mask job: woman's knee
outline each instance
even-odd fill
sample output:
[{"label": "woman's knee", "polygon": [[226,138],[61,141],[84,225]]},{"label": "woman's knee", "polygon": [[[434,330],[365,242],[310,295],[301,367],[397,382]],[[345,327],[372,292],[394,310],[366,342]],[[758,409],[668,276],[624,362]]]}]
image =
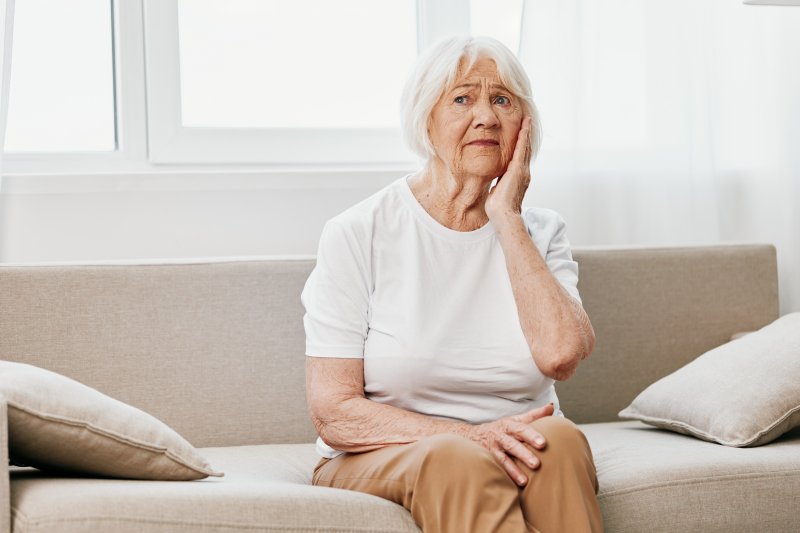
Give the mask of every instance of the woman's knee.
[{"label": "woman's knee", "polygon": [[554,449],[558,448],[562,449],[567,448],[583,448],[590,453],[590,447],[585,435],[575,423],[567,418],[559,416],[548,416],[537,419],[531,424],[535,430],[542,434],[546,441],[546,449],[550,448],[552,444]]},{"label": "woman's knee", "polygon": [[426,531],[524,531],[524,524],[517,486],[494,459],[491,453],[480,445],[466,438],[455,435],[438,435],[425,438],[415,443],[418,474],[413,492],[413,497],[408,506],[418,524]]},{"label": "woman's knee", "polygon": [[[541,455],[542,464],[555,462],[564,465],[571,465],[573,470],[585,471],[592,481],[596,494],[599,489],[599,485],[591,448],[585,435],[575,423],[566,418],[558,416],[549,416],[538,419],[532,423],[533,427],[545,437],[546,445],[544,449],[534,451],[537,455]],[[568,467],[565,471],[571,470]]]}]

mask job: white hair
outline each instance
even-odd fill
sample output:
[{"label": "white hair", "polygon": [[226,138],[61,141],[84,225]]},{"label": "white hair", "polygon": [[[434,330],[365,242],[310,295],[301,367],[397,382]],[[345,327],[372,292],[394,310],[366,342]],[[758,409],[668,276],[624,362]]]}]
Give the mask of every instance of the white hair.
[{"label": "white hair", "polygon": [[533,101],[530,82],[520,62],[511,51],[499,41],[490,37],[456,36],[440,40],[422,53],[404,87],[401,99],[401,118],[403,137],[412,151],[428,162],[435,154],[428,130],[430,118],[433,108],[447,88],[454,84],[459,73],[459,66],[463,58],[467,61],[465,72],[481,57],[494,60],[500,80],[519,102],[525,115],[531,116],[531,160],[535,159],[541,143],[541,127],[538,111]]}]

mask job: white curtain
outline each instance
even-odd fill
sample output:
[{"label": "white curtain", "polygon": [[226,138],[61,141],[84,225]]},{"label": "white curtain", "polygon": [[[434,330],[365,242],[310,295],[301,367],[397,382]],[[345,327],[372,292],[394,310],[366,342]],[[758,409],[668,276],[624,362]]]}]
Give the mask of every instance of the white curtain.
[{"label": "white curtain", "polygon": [[549,206],[563,213],[572,245],[689,245],[746,242],[771,242],[778,250],[781,314],[800,310],[800,8],[744,5],[741,0],[676,0],[664,1],[620,0],[525,0],[519,54],[532,80],[534,97],[542,117],[544,140],[525,204]]},{"label": "white curtain", "polygon": [[[0,195],[2,194],[3,156],[3,150],[5,138],[8,109],[8,100],[10,81],[14,12],[14,0],[0,0]],[[0,196],[0,225],[2,223],[2,197]],[[2,240],[4,233],[0,226],[0,241]],[[2,242],[0,242],[0,250],[2,246]]]}]

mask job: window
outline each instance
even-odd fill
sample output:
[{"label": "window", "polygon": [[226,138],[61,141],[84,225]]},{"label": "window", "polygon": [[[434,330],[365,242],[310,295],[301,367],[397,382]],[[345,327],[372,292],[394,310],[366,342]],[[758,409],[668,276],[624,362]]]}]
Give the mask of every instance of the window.
[{"label": "window", "polygon": [[10,153],[33,152],[43,153],[58,152],[113,151],[116,146],[113,51],[112,30],[112,8],[110,0],[24,0],[16,3],[15,10],[8,117],[5,150]]},{"label": "window", "polygon": [[471,32],[494,35],[514,49],[518,46],[522,0],[338,0],[298,0],[290,3],[283,0],[145,0],[149,145],[150,160],[156,163],[211,163],[289,165],[411,165],[415,157],[404,147],[399,128],[399,94],[420,48],[445,35]]},{"label": "window", "polygon": [[522,21],[523,0],[470,0],[469,4],[470,10],[470,35],[485,35],[493,37],[499,40],[514,52],[519,51],[520,39],[520,33]]},{"label": "window", "polygon": [[178,15],[182,125],[192,127],[289,128],[386,128],[399,126],[398,103],[403,80],[416,59],[416,11],[414,2],[402,0],[376,2],[372,0],[296,0],[290,3],[283,0],[178,0]]},{"label": "window", "polygon": [[209,164],[276,170],[299,167],[315,172],[337,166],[341,170],[411,168],[414,158],[400,139],[398,96],[420,48],[448,34],[490,34],[516,49],[523,0],[305,0],[292,2],[269,0],[19,0],[16,11],[5,164],[6,174],[141,172],[201,168]]},{"label": "window", "polygon": [[408,163],[414,159],[402,143],[398,119],[400,88],[417,55],[416,3],[406,0],[374,2],[367,0],[322,1],[242,0],[217,1],[149,0],[146,5],[149,147],[150,160],[157,163],[221,163],[291,165]]}]

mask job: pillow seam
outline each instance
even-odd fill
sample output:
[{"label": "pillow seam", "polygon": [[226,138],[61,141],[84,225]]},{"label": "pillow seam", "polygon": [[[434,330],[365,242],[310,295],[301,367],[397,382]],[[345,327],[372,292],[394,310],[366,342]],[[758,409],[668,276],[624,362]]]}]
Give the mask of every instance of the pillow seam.
[{"label": "pillow seam", "polygon": [[[166,456],[180,465],[200,473],[216,477],[218,473],[210,469],[210,467],[199,466],[175,455],[169,448],[152,445],[126,437],[115,432],[104,429],[93,425],[87,422],[79,421],[58,415],[52,415],[41,413],[34,409],[20,405],[16,402],[12,400],[7,400],[7,406],[48,421],[60,423],[71,426],[82,427],[94,433],[122,443],[132,445],[155,453],[159,453]],[[164,425],[169,428],[165,423]]]},{"label": "pillow seam", "polygon": [[642,413],[637,407],[630,410],[635,412],[637,420],[646,421],[677,426],[703,436],[709,441],[733,447],[745,447],[771,431],[781,423],[800,410],[800,406],[792,408],[780,418],[764,429],[759,431],[756,435],[748,440],[737,444],[732,444],[737,441],[724,440],[695,426],[688,423],[676,420],[652,416]]}]

